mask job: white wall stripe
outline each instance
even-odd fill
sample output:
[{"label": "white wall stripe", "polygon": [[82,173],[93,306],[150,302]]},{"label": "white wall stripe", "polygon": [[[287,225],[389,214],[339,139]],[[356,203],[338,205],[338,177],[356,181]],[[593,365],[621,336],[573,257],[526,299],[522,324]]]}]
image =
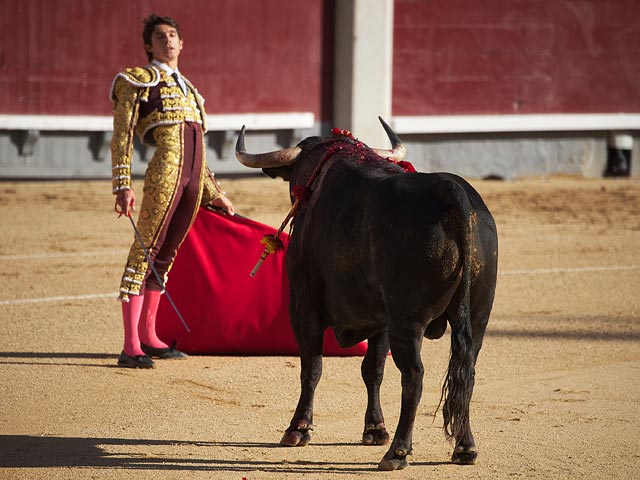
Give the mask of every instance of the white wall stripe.
[{"label": "white wall stripe", "polygon": [[392,116],[390,123],[396,134],[471,133],[496,132],[512,132],[597,131],[636,130],[640,128],[640,114],[636,113],[623,114],[614,113],[610,114],[513,114],[491,115],[442,115],[420,116]]},{"label": "white wall stripe", "polygon": [[[544,274],[567,273],[599,272],[606,271],[619,271],[640,270],[640,265],[614,265],[612,266],[571,267],[555,268],[527,269],[500,271],[499,275],[504,276],[527,275]],[[14,305],[40,303],[47,303],[67,301],[88,300],[110,298],[117,299],[117,293],[113,293],[107,294],[104,293],[100,294],[92,294],[72,296],[61,296],[37,298],[25,299],[0,300],[0,305]]]},{"label": "white wall stripe", "polygon": [[[0,114],[0,130],[26,130],[30,129],[48,131],[113,131],[113,116],[73,115],[34,115]],[[293,129],[312,128],[315,123],[315,115],[311,112],[276,112],[272,113],[213,114],[207,114],[207,123],[209,131],[218,130],[239,130],[243,124],[250,130]]]}]

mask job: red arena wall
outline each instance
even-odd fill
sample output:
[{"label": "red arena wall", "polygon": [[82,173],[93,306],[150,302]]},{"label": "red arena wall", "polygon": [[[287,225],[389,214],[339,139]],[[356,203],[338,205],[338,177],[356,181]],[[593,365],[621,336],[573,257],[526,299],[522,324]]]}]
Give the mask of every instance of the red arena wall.
[{"label": "red arena wall", "polygon": [[141,43],[142,19],[153,12],[174,17],[180,24],[185,47],[180,58],[180,69],[198,88],[205,98],[208,113],[277,112],[310,111],[321,117],[323,109],[323,94],[327,55],[323,48],[333,42],[324,38],[327,2],[322,0],[188,0],[181,2],[165,0],[121,0],[99,1],[73,0],[0,0],[0,31],[2,50],[0,54],[0,114],[111,115],[108,91],[114,75],[121,69],[148,63]]},{"label": "red arena wall", "polygon": [[393,83],[393,115],[545,113],[604,113],[640,111],[640,3],[636,0],[593,0],[571,1],[545,0],[395,0]]},{"label": "red arena wall", "polygon": [[[318,120],[331,123],[334,0],[187,0],[180,2],[165,0],[112,0],[108,1],[64,0],[0,0],[0,114],[111,115],[107,92],[115,73],[123,68],[147,63],[141,40],[142,19],[152,12],[174,16],[181,24],[185,45],[179,66],[206,98],[208,113],[283,112],[313,112]],[[574,1],[542,0],[395,0],[392,114],[396,116],[454,114],[561,113],[640,112],[640,56],[636,51],[640,41],[640,3],[636,0],[590,0]]]}]

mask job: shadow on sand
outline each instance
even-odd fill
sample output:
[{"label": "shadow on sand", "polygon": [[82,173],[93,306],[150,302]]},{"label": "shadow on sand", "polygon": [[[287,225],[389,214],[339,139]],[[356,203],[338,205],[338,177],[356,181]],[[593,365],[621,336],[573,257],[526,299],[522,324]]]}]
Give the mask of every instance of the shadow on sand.
[{"label": "shadow on sand", "polygon": [[[377,463],[369,462],[361,462],[291,461],[287,460],[275,461],[234,459],[237,453],[230,451],[227,458],[210,458],[220,454],[220,448],[234,448],[263,450],[268,449],[290,449],[273,443],[201,442],[191,441],[108,438],[85,438],[40,436],[0,435],[0,468],[16,469],[23,468],[47,468],[64,467],[137,470],[188,471],[217,471],[240,472],[260,471],[286,473],[334,473],[355,474],[370,471],[377,471]],[[445,464],[450,462],[419,462],[412,465],[433,466]],[[316,444],[322,447],[339,447],[354,446],[355,444],[336,445]],[[255,455],[248,455],[254,458],[262,456],[257,450]],[[372,453],[372,460],[378,456]]]}]

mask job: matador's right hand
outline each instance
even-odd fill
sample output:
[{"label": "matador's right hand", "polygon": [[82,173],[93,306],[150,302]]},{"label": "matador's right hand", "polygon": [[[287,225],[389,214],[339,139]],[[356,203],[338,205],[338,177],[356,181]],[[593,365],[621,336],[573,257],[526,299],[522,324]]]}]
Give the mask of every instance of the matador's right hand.
[{"label": "matador's right hand", "polygon": [[123,215],[130,216],[131,212],[135,211],[135,203],[136,201],[135,194],[132,189],[118,191],[116,195],[115,206],[115,210],[119,215],[119,216]]}]

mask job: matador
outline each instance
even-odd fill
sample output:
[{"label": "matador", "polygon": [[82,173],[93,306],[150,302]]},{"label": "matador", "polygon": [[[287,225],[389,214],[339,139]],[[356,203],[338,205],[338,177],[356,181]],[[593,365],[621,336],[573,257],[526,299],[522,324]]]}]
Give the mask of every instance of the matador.
[{"label": "matador", "polygon": [[[182,358],[186,355],[168,346],[158,338],[155,332],[155,317],[160,297],[178,249],[194,221],[199,207],[211,203],[220,206],[233,214],[233,207],[222,191],[205,161],[206,116],[203,99],[191,82],[177,71],[177,58],[182,48],[182,40],[176,23],[171,18],[152,16],[145,20],[146,27],[143,36],[150,63],[146,66],[127,69],[117,74],[112,84],[110,95],[114,110],[114,133],[111,145],[112,163],[112,186],[116,199],[116,211],[130,215],[129,207],[135,208],[131,170],[134,134],[143,144],[156,148],[145,173],[142,202],[137,221],[137,228],[160,279],[152,274],[143,246],[135,235],[120,283],[119,298],[122,302],[125,337],[124,348],[118,363],[126,367],[149,368],[154,365],[149,357],[168,358]],[[146,37],[147,30],[152,34],[148,42]]]}]

